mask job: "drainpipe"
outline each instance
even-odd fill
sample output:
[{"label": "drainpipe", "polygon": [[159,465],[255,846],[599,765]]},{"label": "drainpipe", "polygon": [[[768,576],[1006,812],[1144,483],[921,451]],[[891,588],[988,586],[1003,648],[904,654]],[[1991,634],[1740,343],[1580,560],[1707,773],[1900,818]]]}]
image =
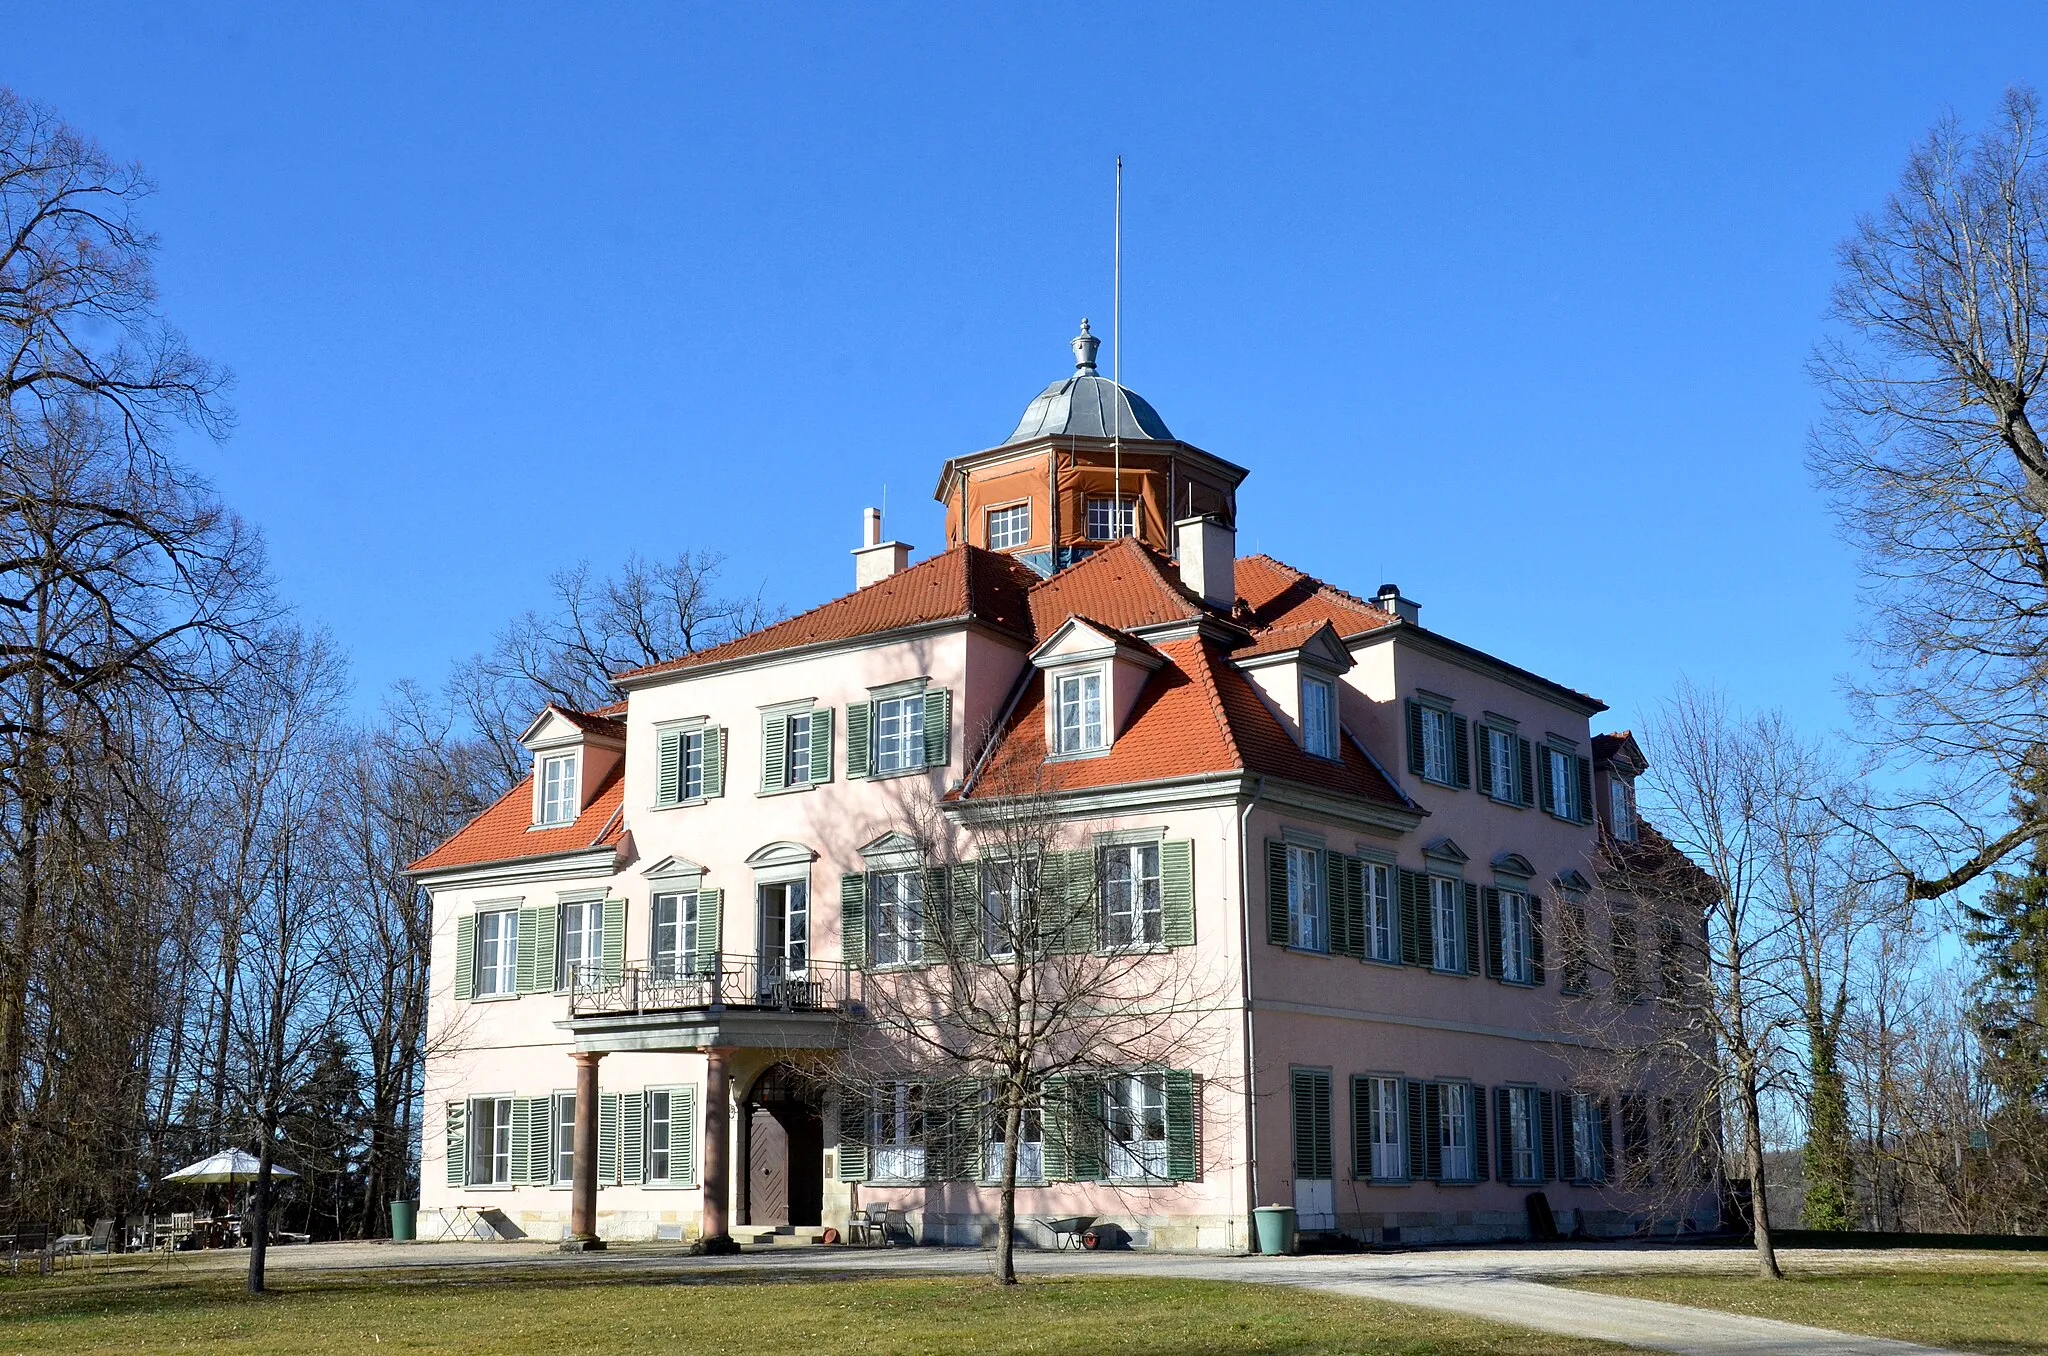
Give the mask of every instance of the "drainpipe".
[{"label": "drainpipe", "polygon": [[1260,775],[1239,817],[1241,945],[1243,961],[1243,1020],[1247,1149],[1247,1250],[1256,1250],[1255,1227],[1256,1223],[1258,1143],[1255,1092],[1255,1049],[1253,999],[1252,933],[1249,882],[1250,855],[1247,842],[1249,816],[1263,792],[1264,777]]}]

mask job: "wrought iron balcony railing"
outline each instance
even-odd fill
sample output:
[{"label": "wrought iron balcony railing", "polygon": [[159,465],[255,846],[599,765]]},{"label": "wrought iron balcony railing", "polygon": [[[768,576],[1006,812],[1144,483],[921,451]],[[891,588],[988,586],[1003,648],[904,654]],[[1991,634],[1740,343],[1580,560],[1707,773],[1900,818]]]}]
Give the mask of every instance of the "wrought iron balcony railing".
[{"label": "wrought iron balcony railing", "polygon": [[853,972],[840,963],[815,962],[794,970],[782,958],[718,957],[699,964],[629,964],[615,976],[579,967],[569,991],[570,1017],[603,1014],[679,1012],[731,1008],[773,1011],[833,1013],[847,1009]]}]

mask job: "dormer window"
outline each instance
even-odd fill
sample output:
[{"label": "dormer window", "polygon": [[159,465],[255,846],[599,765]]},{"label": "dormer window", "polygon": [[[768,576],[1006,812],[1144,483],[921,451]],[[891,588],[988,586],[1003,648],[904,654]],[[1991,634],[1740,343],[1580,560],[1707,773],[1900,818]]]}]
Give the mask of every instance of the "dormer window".
[{"label": "dormer window", "polygon": [[557,826],[572,823],[578,815],[578,755],[572,752],[544,756],[541,761],[540,776],[540,794],[537,821],[540,825]]},{"label": "dormer window", "polygon": [[1313,755],[1331,759],[1339,758],[1335,685],[1325,679],[1306,677],[1302,685],[1302,727],[1304,748]]},{"label": "dormer window", "polygon": [[1633,842],[1637,837],[1637,822],[1632,781],[1620,776],[1612,776],[1609,781],[1609,828],[1614,837],[1622,841]]},{"label": "dormer window", "polygon": [[1009,550],[1027,546],[1031,536],[1030,505],[1028,501],[988,511],[986,539],[988,550]]},{"label": "dormer window", "polygon": [[1083,672],[1056,675],[1055,681],[1055,710],[1056,754],[1067,755],[1098,751],[1107,748],[1107,731],[1103,707],[1103,677],[1099,669]]}]

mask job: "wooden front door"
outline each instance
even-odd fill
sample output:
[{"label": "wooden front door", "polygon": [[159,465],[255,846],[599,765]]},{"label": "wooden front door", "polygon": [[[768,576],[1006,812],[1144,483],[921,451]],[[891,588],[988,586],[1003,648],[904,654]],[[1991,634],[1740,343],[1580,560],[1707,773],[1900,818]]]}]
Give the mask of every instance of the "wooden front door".
[{"label": "wooden front door", "polygon": [[750,1146],[749,1199],[751,1223],[759,1225],[791,1224],[789,1198],[789,1150],[788,1137],[777,1117],[765,1107],[756,1111],[752,1118]]}]

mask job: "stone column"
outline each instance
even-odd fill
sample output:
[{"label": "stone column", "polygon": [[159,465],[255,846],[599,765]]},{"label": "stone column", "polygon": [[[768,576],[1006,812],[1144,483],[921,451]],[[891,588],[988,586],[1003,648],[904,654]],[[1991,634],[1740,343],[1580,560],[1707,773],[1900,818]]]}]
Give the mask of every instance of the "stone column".
[{"label": "stone column", "polygon": [[708,1253],[729,1253],[739,1251],[729,1232],[727,1210],[730,1190],[729,1149],[731,1112],[726,1050],[714,1048],[706,1051],[705,1111],[703,1150],[703,1198],[701,1251]]},{"label": "stone column", "polygon": [[562,1245],[563,1251],[585,1251],[604,1250],[605,1243],[596,1233],[597,1170],[599,1085],[598,1068],[602,1054],[577,1052],[570,1055],[576,1067],[576,1088],[570,1237]]},{"label": "stone column", "polygon": [[750,1100],[738,1105],[734,1128],[733,1155],[733,1222],[742,1225],[751,1224],[751,1123],[757,1108]]}]

